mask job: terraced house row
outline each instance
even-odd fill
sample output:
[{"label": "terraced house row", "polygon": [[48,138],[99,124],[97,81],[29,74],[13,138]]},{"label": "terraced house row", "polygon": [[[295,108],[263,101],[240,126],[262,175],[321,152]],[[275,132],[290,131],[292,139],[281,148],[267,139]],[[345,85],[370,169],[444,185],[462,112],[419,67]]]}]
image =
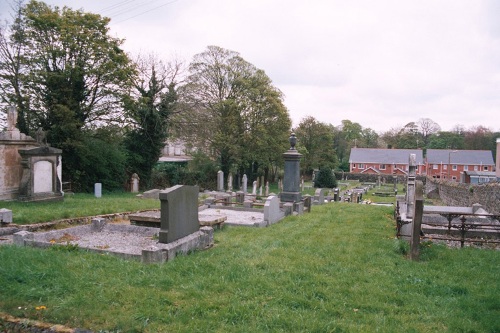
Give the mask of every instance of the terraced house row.
[{"label": "terraced house row", "polygon": [[447,179],[467,183],[483,183],[493,181],[500,179],[499,161],[500,157],[500,139],[497,139],[497,160],[495,165],[492,152],[488,150],[462,150],[440,149],[428,149],[425,158],[421,149],[389,149],[367,148],[352,148],[349,161],[351,173],[360,173],[394,175],[407,175],[409,168],[409,154],[416,154],[417,170],[416,168],[417,175],[428,176],[440,179]]}]

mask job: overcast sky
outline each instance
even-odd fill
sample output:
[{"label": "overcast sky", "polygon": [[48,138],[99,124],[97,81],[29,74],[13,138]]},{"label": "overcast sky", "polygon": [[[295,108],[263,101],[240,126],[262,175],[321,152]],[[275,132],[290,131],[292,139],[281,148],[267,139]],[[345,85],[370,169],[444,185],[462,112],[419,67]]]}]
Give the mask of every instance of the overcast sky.
[{"label": "overcast sky", "polygon": [[[154,53],[167,61],[177,57],[189,64],[194,54],[203,52],[208,45],[215,45],[238,52],[246,60],[266,72],[273,82],[285,95],[285,102],[295,126],[307,115],[336,126],[345,118],[380,132],[423,118],[431,118],[447,131],[459,124],[468,128],[481,125],[500,132],[500,1],[496,0],[376,0],[139,0],[45,0],[50,5],[66,6],[104,15],[112,19],[110,25],[112,35],[125,39],[124,49],[134,55],[141,53]],[[9,0],[0,0],[0,14],[6,18]]]}]

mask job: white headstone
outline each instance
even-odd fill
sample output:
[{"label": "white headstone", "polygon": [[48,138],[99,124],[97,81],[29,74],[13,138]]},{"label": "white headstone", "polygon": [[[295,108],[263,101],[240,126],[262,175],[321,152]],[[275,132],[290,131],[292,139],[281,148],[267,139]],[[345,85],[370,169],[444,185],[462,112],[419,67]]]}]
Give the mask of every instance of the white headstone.
[{"label": "white headstone", "polygon": [[217,191],[224,191],[224,172],[220,170],[217,174]]},{"label": "white headstone", "polygon": [[256,195],[257,193],[257,181],[255,181],[253,182],[252,195]]},{"label": "white headstone", "polygon": [[280,201],[278,197],[276,196],[269,196],[266,200],[265,204],[264,205],[264,221],[268,222],[267,223],[267,224],[271,224],[275,223],[281,219],[284,215],[281,211],[280,208]]},{"label": "white headstone", "polygon": [[229,173],[228,180],[228,191],[232,191],[233,188],[232,184],[233,182],[233,178],[231,173]]},{"label": "white headstone", "polygon": [[247,193],[248,179],[246,174],[244,174],[242,178],[242,192],[246,194]]},{"label": "white headstone", "polygon": [[100,198],[102,195],[102,183],[95,183],[94,189],[95,195],[96,198]]}]

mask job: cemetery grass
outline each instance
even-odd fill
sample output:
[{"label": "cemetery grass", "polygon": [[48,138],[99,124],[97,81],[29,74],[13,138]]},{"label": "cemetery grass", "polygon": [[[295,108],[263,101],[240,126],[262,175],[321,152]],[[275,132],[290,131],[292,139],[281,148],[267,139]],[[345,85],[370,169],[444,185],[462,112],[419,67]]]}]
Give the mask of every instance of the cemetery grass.
[{"label": "cemetery grass", "polygon": [[30,224],[64,219],[99,215],[126,212],[133,212],[141,210],[156,209],[160,209],[160,201],[155,199],[147,199],[137,198],[135,193],[119,192],[103,194],[102,198],[97,198],[92,194],[75,194],[65,196],[63,201],[55,202],[21,202],[13,201],[1,203],[1,208],[6,208],[13,211],[13,222],[16,224]]},{"label": "cemetery grass", "polygon": [[314,206],[311,214],[289,217],[267,228],[228,227],[215,233],[215,245],[212,249],[178,257],[170,263],[146,265],[63,246],[46,250],[8,246],[0,247],[0,312],[104,332],[424,332],[500,332],[500,251],[469,248],[455,249],[426,243],[422,247],[421,262],[412,262],[405,257],[408,246],[394,238],[393,210],[388,207],[345,204]]}]

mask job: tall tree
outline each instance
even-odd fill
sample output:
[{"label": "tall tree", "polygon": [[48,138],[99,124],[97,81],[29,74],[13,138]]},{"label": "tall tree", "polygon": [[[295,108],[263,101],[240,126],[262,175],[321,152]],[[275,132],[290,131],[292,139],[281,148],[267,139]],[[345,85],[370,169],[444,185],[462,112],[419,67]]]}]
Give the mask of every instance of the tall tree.
[{"label": "tall tree", "polygon": [[53,146],[63,149],[63,166],[65,176],[77,174],[81,165],[78,151],[82,148],[84,131],[94,126],[100,126],[108,122],[123,123],[123,115],[121,111],[122,96],[134,71],[128,57],[120,48],[123,41],[108,35],[108,27],[109,19],[79,10],[75,11],[67,7],[52,7],[42,2],[32,0],[21,9],[12,27],[10,36],[4,36],[2,44],[8,43],[9,52],[0,53],[0,70],[8,75],[0,77],[0,86],[13,85],[6,100],[20,109],[18,123],[19,127],[28,134],[34,133],[39,126],[48,132],[48,140]]},{"label": "tall tree", "polygon": [[333,126],[317,121],[314,117],[310,116],[303,119],[295,130],[298,139],[298,143],[304,148],[301,166],[304,174],[311,175],[314,169],[327,168],[334,169],[338,164],[337,156],[334,149],[334,130]]},{"label": "tall tree", "polygon": [[195,56],[189,67],[190,74],[182,88],[181,103],[186,110],[181,118],[182,122],[188,125],[194,146],[203,147],[218,158],[221,169],[226,174],[233,171],[247,168],[251,165],[267,166],[286,149],[286,139],[289,135],[291,122],[287,111],[283,104],[281,92],[273,86],[271,81],[265,73],[243,59],[238,53],[215,46],[209,46],[205,51]]},{"label": "tall tree", "polygon": [[177,101],[176,80],[180,70],[181,64],[177,63],[170,63],[166,64],[152,56],[146,58],[139,58],[137,62],[138,75],[134,82],[132,92],[124,97],[124,104],[127,115],[131,121],[130,127],[125,136],[125,144],[128,154],[128,174],[137,173],[141,179],[141,185],[146,188],[150,186],[151,172],[161,155],[162,149],[168,136],[168,126],[171,115],[176,111]]},{"label": "tall tree", "polygon": [[430,136],[440,131],[441,127],[437,123],[432,120],[428,118],[422,118],[418,120],[417,124],[418,126],[423,139],[424,146],[427,146]]}]

